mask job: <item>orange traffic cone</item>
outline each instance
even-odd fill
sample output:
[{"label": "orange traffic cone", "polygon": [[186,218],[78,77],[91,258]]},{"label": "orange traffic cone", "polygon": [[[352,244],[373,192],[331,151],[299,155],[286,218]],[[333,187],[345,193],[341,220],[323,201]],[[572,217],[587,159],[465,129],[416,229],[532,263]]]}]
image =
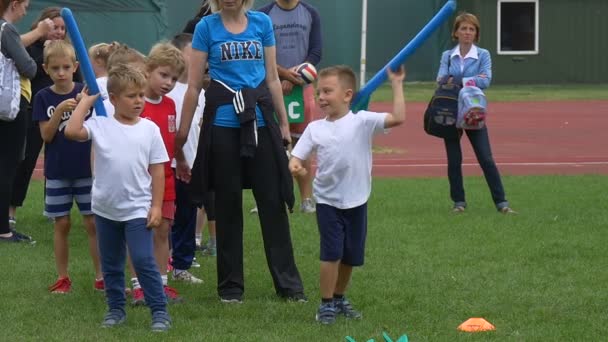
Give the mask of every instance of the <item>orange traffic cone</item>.
[{"label": "orange traffic cone", "polygon": [[490,323],[482,318],[470,318],[458,326],[458,330],[466,332],[494,331],[496,327]]}]

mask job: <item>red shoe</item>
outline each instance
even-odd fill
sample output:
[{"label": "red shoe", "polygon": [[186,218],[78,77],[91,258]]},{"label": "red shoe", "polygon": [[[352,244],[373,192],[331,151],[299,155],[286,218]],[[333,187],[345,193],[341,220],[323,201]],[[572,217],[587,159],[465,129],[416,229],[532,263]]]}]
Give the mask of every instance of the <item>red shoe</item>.
[{"label": "red shoe", "polygon": [[183,301],[183,298],[179,296],[178,291],[175,289],[166,285],[164,287],[164,292],[166,296],[169,303],[178,303]]},{"label": "red shoe", "polygon": [[167,264],[167,271],[168,273],[173,271],[172,261],[173,261],[171,257],[170,257]]},{"label": "red shoe", "polygon": [[105,287],[104,280],[102,279],[98,280],[95,280],[94,287],[95,290],[100,291],[105,291]]},{"label": "red shoe", "polygon": [[141,288],[136,288],[131,292],[132,298],[131,305],[136,306],[141,306],[145,305],[145,301],[143,289]]},{"label": "red shoe", "polygon": [[71,281],[68,276],[64,278],[59,278],[56,282],[56,283],[49,287],[49,291],[52,293],[59,294],[66,294],[70,292],[71,288]]}]

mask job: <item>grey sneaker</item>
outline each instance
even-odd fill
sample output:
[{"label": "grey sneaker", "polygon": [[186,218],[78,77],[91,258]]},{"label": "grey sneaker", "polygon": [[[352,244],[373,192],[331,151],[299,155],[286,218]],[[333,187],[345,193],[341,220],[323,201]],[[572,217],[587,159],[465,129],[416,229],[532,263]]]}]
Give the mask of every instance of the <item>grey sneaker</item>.
[{"label": "grey sneaker", "polygon": [[317,313],[315,317],[316,321],[322,324],[327,325],[335,323],[337,310],[333,302],[328,303],[322,303],[319,307]]},{"label": "grey sneaker", "polygon": [[498,211],[503,214],[508,215],[515,215],[518,213],[509,207],[504,207],[498,210]]},{"label": "grey sneaker", "polygon": [[173,273],[173,278],[174,280],[188,283],[193,284],[199,284],[203,283],[203,280],[196,277],[188,271],[186,270],[174,270]]},{"label": "grey sneaker", "polygon": [[168,331],[171,327],[171,319],[167,312],[163,311],[157,311],[152,314],[152,319],[151,330],[154,332],[164,332]]},{"label": "grey sneaker", "polygon": [[341,299],[335,299],[334,302],[336,309],[337,314],[341,314],[350,319],[360,319],[362,318],[362,314],[354,309],[351,303],[345,298]]},{"label": "grey sneaker", "polygon": [[208,244],[201,248],[201,254],[204,256],[210,256],[215,257],[217,254],[217,249],[215,244],[211,245],[213,244],[208,243]]},{"label": "grey sneaker", "polygon": [[194,268],[199,268],[202,266],[194,259],[191,264],[191,267]]},{"label": "grey sneaker", "polygon": [[116,309],[112,309],[107,312],[101,325],[101,327],[105,328],[109,328],[117,326],[124,323],[126,319],[126,313],[122,310]]},{"label": "grey sneaker", "polygon": [[256,206],[250,210],[250,213],[253,214],[257,214],[258,212],[258,207]]},{"label": "grey sneaker", "polygon": [[314,201],[310,198],[303,199],[300,207],[300,211],[303,213],[315,213],[316,211],[316,209]]}]

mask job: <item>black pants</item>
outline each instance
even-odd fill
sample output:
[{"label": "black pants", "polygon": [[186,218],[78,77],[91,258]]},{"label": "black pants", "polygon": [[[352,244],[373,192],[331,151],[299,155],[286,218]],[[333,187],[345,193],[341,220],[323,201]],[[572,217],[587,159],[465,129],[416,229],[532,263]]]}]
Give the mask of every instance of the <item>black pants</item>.
[{"label": "black pants", "polygon": [[43,143],[38,121],[33,121],[31,113],[28,109],[28,115],[26,115],[27,131],[25,149],[25,159],[19,163],[13,183],[13,189],[10,206],[21,207],[26,197],[30,181],[38,159]]},{"label": "black pants", "polygon": [[218,293],[220,297],[231,296],[241,296],[244,291],[243,256],[243,223],[242,190],[246,180],[250,183],[258,208],[258,212],[267,262],[277,294],[286,296],[303,292],[303,285],[294,259],[286,206],[281,199],[279,183],[279,172],[275,158],[272,152],[271,139],[268,129],[264,127],[258,129],[258,144],[254,159],[240,158],[239,152],[240,129],[212,126],[211,165],[211,185],[215,192],[216,208]]},{"label": "black pants", "polygon": [[[492,155],[487,126],[479,130],[464,130],[472,146],[479,164],[482,169],[496,207],[499,209],[508,205],[500,175]],[[459,138],[457,139],[444,139],[445,146],[448,160],[448,174],[451,198],[455,205],[466,206],[465,193],[463,182],[462,167],[462,152]]]},{"label": "black pants", "polygon": [[8,211],[12,194],[13,183],[18,165],[23,158],[27,127],[28,103],[26,99],[21,96],[20,110],[15,120],[10,122],[0,121],[0,234],[5,234],[10,232],[8,220]]}]

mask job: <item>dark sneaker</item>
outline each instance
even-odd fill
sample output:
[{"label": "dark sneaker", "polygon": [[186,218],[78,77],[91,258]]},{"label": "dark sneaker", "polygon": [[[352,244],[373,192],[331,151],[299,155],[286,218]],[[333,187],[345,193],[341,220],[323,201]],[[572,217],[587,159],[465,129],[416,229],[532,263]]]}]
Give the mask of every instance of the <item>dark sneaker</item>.
[{"label": "dark sneaker", "polygon": [[0,242],[17,243],[18,243],[27,242],[25,241],[20,239],[14,234],[13,234],[9,237],[0,237]]},{"label": "dark sneaker", "polygon": [[20,233],[13,229],[11,229],[12,236],[10,237],[0,237],[0,241],[11,242],[22,242],[28,244],[34,244],[37,242],[32,239],[32,237],[25,234]]},{"label": "dark sneaker", "polygon": [[109,328],[114,327],[121,324],[125,322],[126,318],[126,315],[124,311],[117,309],[111,309],[113,310],[108,311],[104,317],[104,319],[101,325],[101,327],[105,328]]},{"label": "dark sneaker", "polygon": [[352,305],[347,299],[343,298],[344,299],[335,299],[334,302],[336,309],[336,313],[344,315],[346,318],[351,319],[360,319],[362,318],[362,314],[354,309]]},{"label": "dark sneaker", "polygon": [[296,292],[298,293],[284,294],[279,293],[278,296],[281,298],[291,302],[305,303],[309,301],[303,292]]},{"label": "dark sneaker", "polygon": [[154,332],[165,332],[169,330],[171,326],[171,319],[167,312],[163,311],[157,311],[152,314],[152,319],[151,330]]},{"label": "dark sneaker", "polygon": [[227,294],[229,295],[224,295],[220,296],[220,300],[222,303],[233,304],[243,304],[242,295],[236,294]]},{"label": "dark sneaker", "polygon": [[316,316],[316,321],[322,324],[327,325],[335,323],[337,310],[333,302],[328,303],[321,303],[318,309]]}]

